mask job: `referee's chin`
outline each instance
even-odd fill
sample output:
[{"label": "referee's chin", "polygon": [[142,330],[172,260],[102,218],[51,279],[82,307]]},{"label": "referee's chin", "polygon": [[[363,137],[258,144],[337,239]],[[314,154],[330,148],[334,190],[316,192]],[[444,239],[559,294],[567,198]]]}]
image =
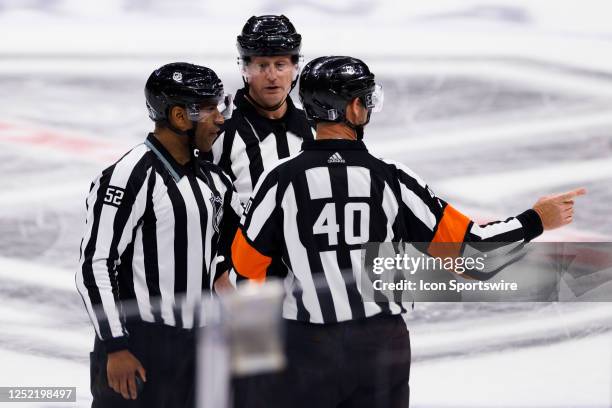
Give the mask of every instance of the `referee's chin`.
[{"label": "referee's chin", "polygon": [[198,141],[197,144],[198,149],[202,152],[209,152],[212,150],[212,146],[217,136],[217,133],[201,137]]}]

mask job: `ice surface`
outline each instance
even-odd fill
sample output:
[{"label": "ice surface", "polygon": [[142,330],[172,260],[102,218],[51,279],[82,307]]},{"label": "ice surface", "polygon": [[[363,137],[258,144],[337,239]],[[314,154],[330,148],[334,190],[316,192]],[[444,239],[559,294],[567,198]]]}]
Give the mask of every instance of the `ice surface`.
[{"label": "ice surface", "polygon": [[[0,67],[0,369],[0,385],[44,385],[77,386],[78,406],[88,406],[88,354],[94,335],[73,282],[84,218],[84,198],[92,177],[132,146],[141,142],[151,126],[144,107],[142,88],[147,75],[157,66],[178,59],[212,66],[231,90],[242,84],[235,63],[235,36],[247,16],[269,12],[288,14],[304,36],[305,60],[321,54],[352,54],[366,60],[385,88],[385,108],[367,128],[366,143],[375,154],[403,161],[430,183],[434,191],[480,221],[513,215],[532,205],[538,196],[584,184],[590,193],[579,201],[574,225],[545,237],[549,240],[610,240],[612,187],[612,29],[608,23],[612,6],[606,1],[557,2],[523,0],[485,4],[476,1],[442,0],[424,2],[360,1],[293,1],[278,5],[272,2],[239,0],[228,4],[190,1],[108,1],[58,0],[53,2],[0,0],[0,39]],[[471,406],[600,407],[612,405],[612,365],[609,308],[601,304],[417,304],[407,318],[413,342],[412,402],[417,407]]]}]

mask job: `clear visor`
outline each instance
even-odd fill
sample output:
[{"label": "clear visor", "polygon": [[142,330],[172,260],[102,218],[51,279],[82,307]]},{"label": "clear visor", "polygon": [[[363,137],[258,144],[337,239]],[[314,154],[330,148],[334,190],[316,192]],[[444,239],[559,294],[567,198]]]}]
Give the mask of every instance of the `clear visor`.
[{"label": "clear visor", "polygon": [[225,119],[230,119],[232,115],[233,109],[233,95],[231,94],[225,94],[218,103],[217,106],[218,111],[219,111],[224,118]]},{"label": "clear visor", "polygon": [[189,119],[193,121],[201,121],[218,112],[222,115],[225,120],[231,118],[233,109],[233,98],[232,94],[227,94],[222,97],[208,100],[198,104],[191,105],[186,107]]},{"label": "clear visor", "polygon": [[373,112],[380,112],[383,107],[384,98],[384,94],[382,86],[376,83],[373,93],[369,94],[364,97],[365,106]]},{"label": "clear visor", "polygon": [[301,55],[296,65],[290,59],[273,60],[271,56],[269,60],[265,59],[261,61],[255,62],[252,61],[247,63],[242,58],[238,57],[238,63],[242,76],[249,80],[254,77],[268,75],[281,76],[290,74],[293,81],[298,77],[300,64],[302,60],[302,56]]}]

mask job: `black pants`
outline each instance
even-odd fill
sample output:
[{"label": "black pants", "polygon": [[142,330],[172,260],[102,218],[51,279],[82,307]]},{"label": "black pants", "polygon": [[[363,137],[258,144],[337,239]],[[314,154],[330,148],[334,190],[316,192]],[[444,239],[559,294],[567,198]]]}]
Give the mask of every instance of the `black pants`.
[{"label": "black pants", "polygon": [[130,351],[141,363],[146,371],[147,382],[136,400],[127,400],[108,386],[107,377],[107,356],[100,341],[96,338],[94,345],[94,350],[90,355],[91,390],[93,397],[92,408],[184,408],[194,408],[195,355],[196,351],[195,332],[168,326],[144,323],[138,323],[128,326]]},{"label": "black pants", "polygon": [[287,370],[282,374],[240,380],[234,383],[236,387],[234,406],[238,408],[267,407],[321,408],[407,408],[409,404],[409,380],[411,356],[409,334],[401,316],[377,316],[363,320],[325,325],[320,325],[286,321],[287,334],[286,348],[288,363]]}]

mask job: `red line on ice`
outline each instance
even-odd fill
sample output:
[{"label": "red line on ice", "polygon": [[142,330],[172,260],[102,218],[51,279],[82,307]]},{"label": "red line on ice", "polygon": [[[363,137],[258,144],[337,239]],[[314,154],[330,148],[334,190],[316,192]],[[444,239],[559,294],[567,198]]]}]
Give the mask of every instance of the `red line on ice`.
[{"label": "red line on ice", "polygon": [[33,146],[47,148],[64,153],[72,154],[81,157],[87,154],[88,158],[99,159],[117,158],[122,151],[126,150],[125,146],[118,144],[77,135],[67,135],[51,130],[31,128],[24,126],[15,125],[4,122],[0,122],[0,141],[7,142],[19,145]]}]

